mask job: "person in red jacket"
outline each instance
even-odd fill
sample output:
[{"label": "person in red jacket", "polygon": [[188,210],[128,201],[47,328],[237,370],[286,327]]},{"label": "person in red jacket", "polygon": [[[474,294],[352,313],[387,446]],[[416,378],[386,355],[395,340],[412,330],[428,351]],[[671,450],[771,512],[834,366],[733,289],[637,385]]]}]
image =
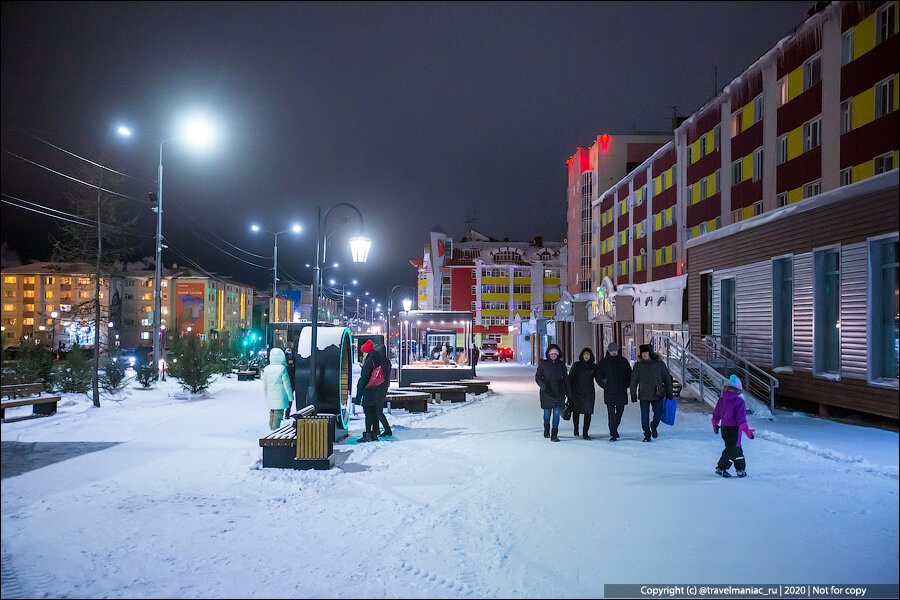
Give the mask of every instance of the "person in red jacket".
[{"label": "person in red jacket", "polygon": [[714,432],[718,434],[720,429],[725,446],[717,465],[716,474],[725,477],[732,477],[728,471],[733,461],[738,478],[746,476],[746,463],[741,446],[741,433],[745,433],[749,439],[754,439],[754,430],[750,429],[746,419],[746,410],[745,401],[742,395],[742,384],[739,378],[732,374],[724,387],[713,413],[712,422]]}]

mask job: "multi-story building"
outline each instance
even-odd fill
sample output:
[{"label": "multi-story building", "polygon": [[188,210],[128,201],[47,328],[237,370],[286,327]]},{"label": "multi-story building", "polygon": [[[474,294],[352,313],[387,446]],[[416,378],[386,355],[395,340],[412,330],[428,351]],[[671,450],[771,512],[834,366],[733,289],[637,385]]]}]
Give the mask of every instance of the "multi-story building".
[{"label": "multi-story building", "polygon": [[567,160],[568,170],[567,238],[568,252],[567,271],[569,275],[567,289],[570,294],[575,294],[595,291],[595,284],[600,281],[593,276],[596,256],[592,243],[597,230],[592,203],[597,198],[596,191],[606,189],[628,173],[673,137],[671,133],[647,133],[643,134],[615,135],[601,134],[588,149],[578,148],[575,154]]},{"label": "multi-story building", "polygon": [[199,275],[183,269],[174,276],[170,286],[174,286],[174,290],[170,290],[168,301],[169,318],[167,322],[168,338],[188,332],[199,333],[202,339],[217,340],[224,343],[240,337],[251,328],[252,320],[253,288],[226,278],[204,275]]},{"label": "multi-story building", "polygon": [[[27,265],[3,269],[2,274],[2,338],[3,348],[30,341],[56,346],[61,342],[69,346],[75,342],[86,346],[94,344],[94,302],[96,277],[92,266],[81,263],[56,263],[38,262]],[[106,336],[111,333],[108,326],[109,307],[108,280],[101,277],[101,343],[106,345]]]},{"label": "multi-story building", "polygon": [[[799,276],[795,261],[789,278],[778,254],[799,252],[814,262],[820,247],[866,244],[869,237],[896,239],[898,140],[898,2],[836,2],[825,5],[676,128],[674,138],[612,186],[595,186],[592,285],[596,294],[591,320],[604,330],[595,339],[610,338],[633,346],[647,339],[650,329],[689,329],[700,352],[703,337],[716,336],[739,348],[741,338],[758,337],[750,354],[759,366],[784,371],[775,355],[807,356],[797,341],[791,351],[779,350],[772,336],[788,325],[773,324],[773,279],[777,270],[783,282]],[[897,416],[896,375],[885,378],[856,364],[843,376],[841,367],[818,371],[803,357],[783,379],[797,378],[796,368],[808,371],[794,384],[781,387],[783,395],[808,398],[814,389],[818,402]],[[869,397],[883,397],[876,385],[893,386],[893,402],[879,404],[846,401],[860,392],[834,383],[842,377],[866,379]],[[864,327],[852,328],[837,322],[843,349],[864,344],[874,333]],[[816,337],[804,319],[824,318],[824,313],[780,312],[793,332]],[[836,347],[811,345],[808,352],[833,366],[851,359],[833,355]],[[865,265],[845,263],[840,253],[841,276],[865,276]],[[865,299],[867,308],[891,304],[873,296],[871,277],[869,296],[847,297],[848,304]],[[634,310],[616,311],[609,296],[628,294]],[[849,199],[851,209],[836,229],[823,225],[830,214],[844,214]],[[750,252],[741,244],[751,227],[761,247]],[[884,173],[894,174],[876,181],[878,189],[855,185]],[[877,200],[894,205],[894,213],[885,214]],[[871,272],[891,269],[890,262],[869,267]],[[748,278],[750,260],[762,280]],[[759,227],[780,220],[781,228]],[[795,245],[814,238],[815,246]],[[820,230],[812,217],[824,220]],[[877,223],[866,216],[881,214]],[[573,172],[570,164],[570,205]]]},{"label": "multi-story building", "polygon": [[475,343],[480,346],[482,342],[489,339],[516,349],[522,358],[527,358],[520,336],[511,334],[510,329],[519,323],[552,319],[556,305],[566,285],[565,267],[567,258],[567,251],[565,242],[546,242],[539,237],[527,242],[499,241],[470,229],[467,235],[456,242],[447,236],[432,232],[433,243],[425,246],[423,259],[410,261],[418,270],[418,309],[423,310],[467,311],[474,312]]}]

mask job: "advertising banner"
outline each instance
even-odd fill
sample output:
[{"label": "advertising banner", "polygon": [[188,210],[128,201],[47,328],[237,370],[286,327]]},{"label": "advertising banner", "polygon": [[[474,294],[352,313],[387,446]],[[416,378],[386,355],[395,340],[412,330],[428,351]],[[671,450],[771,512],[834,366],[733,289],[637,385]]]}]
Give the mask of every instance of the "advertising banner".
[{"label": "advertising banner", "polygon": [[205,283],[196,283],[176,282],[176,329],[183,335],[190,326],[192,331],[201,334],[205,333],[204,324]]},{"label": "advertising banner", "polygon": [[432,231],[430,233],[431,247],[431,263],[433,271],[433,288],[434,292],[433,297],[433,303],[439,303],[442,296],[442,272],[445,262],[445,255],[447,250],[449,250],[449,241],[445,234]]}]

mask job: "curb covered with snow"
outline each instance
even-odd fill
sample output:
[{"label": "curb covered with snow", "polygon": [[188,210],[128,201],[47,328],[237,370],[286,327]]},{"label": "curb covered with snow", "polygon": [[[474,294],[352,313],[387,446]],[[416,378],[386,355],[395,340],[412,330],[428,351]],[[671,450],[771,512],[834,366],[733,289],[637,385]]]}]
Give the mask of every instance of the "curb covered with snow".
[{"label": "curb covered with snow", "polygon": [[900,467],[894,466],[883,466],[870,463],[861,456],[849,456],[828,448],[820,448],[812,443],[792,438],[767,430],[761,430],[754,433],[756,437],[794,448],[800,449],[818,456],[839,462],[854,464],[864,471],[881,475],[895,479],[900,479]]}]

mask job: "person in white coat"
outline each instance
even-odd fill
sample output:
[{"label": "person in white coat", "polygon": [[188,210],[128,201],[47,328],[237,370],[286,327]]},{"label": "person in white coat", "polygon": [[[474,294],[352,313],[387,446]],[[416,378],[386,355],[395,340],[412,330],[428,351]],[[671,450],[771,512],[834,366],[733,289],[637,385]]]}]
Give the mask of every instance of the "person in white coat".
[{"label": "person in white coat", "polygon": [[283,350],[277,347],[270,350],[269,363],[264,370],[264,394],[269,410],[269,424],[271,431],[279,428],[282,420],[290,406],[293,398],[293,390],[286,366],[286,358]]}]

